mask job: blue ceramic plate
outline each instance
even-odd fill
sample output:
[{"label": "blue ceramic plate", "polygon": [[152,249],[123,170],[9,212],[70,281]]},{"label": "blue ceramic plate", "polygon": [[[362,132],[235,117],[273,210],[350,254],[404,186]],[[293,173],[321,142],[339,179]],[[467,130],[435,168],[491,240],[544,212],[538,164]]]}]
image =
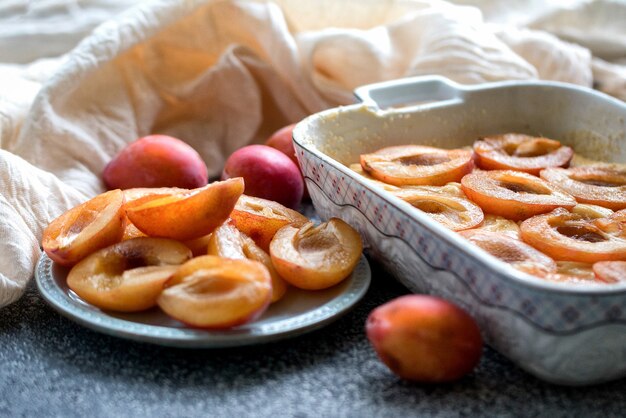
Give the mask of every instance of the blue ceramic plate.
[{"label": "blue ceramic plate", "polygon": [[239,346],[275,341],[317,329],[337,319],[357,303],[365,294],[369,286],[371,275],[368,261],[362,256],[356,268],[350,277],[332,288],[320,291],[306,291],[290,288],[284,298],[270,306],[266,312],[257,320],[248,324],[223,331],[207,331],[192,329],[166,315],[158,308],[138,313],[119,313],[104,311],[83,301],[67,287],[66,280],[68,269],[56,265],[44,253],[38,264],[35,276],[37,285],[44,299],[55,309],[63,315],[93,330],[118,337],[168,346],[203,348],[213,348]]}]

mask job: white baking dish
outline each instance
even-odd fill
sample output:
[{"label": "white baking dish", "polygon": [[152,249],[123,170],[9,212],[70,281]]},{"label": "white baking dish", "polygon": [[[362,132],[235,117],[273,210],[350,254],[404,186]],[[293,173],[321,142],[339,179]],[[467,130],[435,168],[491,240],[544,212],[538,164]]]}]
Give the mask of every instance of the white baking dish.
[{"label": "white baking dish", "polygon": [[591,90],[560,83],[544,82],[508,82],[469,87],[461,86],[441,77],[422,77],[382,83],[358,88],[355,93],[362,103],[327,110],[306,118],[294,129],[294,143],[315,208],[322,218],[341,217],[361,231],[369,255],[382,262],[397,279],[413,291],[436,294],[454,301],[469,311],[477,320],[488,343],[530,373],[551,382],[573,385],[585,385],[616,379],[626,375],[626,284],[608,285],[572,285],[546,282],[517,271],[466,241],[401,200],[369,184],[346,166],[359,161],[360,154],[391,145],[420,144],[451,148],[470,145],[478,136],[510,132],[519,132],[556,138],[571,146],[582,156],[626,164],[626,104]]}]

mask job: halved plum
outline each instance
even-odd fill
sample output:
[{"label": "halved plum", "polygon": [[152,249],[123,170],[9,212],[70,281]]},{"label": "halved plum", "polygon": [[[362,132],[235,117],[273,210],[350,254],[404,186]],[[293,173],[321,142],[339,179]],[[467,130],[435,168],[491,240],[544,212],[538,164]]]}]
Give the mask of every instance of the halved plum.
[{"label": "halved plum", "polygon": [[[183,193],[188,191],[188,189],[169,187],[156,187],[154,188],[146,187],[140,188],[132,188],[123,190],[126,207],[130,206],[129,203],[135,200],[149,196],[154,196],[159,195],[164,196]],[[126,217],[126,225],[122,239],[123,240],[148,236],[140,230]]]},{"label": "halved plum", "polygon": [[193,258],[178,268],[176,272],[165,284],[165,288],[158,297],[157,302],[159,306],[165,313],[182,322],[193,327],[211,329],[224,329],[250,322],[259,317],[266,309],[270,302],[272,292],[271,279],[268,270],[262,263],[245,259],[228,259],[209,255]]},{"label": "halved plum", "polygon": [[473,148],[476,155],[476,164],[481,168],[487,170],[510,170],[521,171],[538,176],[541,170],[548,167],[563,167],[568,165],[574,154],[572,148],[563,145],[558,141],[542,137],[538,137],[516,133],[507,134],[484,137],[474,143]]},{"label": "halved plum", "polygon": [[282,228],[277,232],[270,245],[270,256],[277,271],[285,280],[294,286],[302,289],[315,290],[327,288],[335,285],[348,277],[358,263],[362,250],[362,241],[358,232],[339,218],[332,218],[328,221],[316,226],[312,222],[300,227],[289,225]]},{"label": "halved plum", "polygon": [[547,274],[556,272],[557,268],[556,262],[551,258],[529,245],[515,238],[500,233],[474,229],[474,230],[461,231],[460,234],[471,242],[497,258],[509,264],[516,269],[539,277],[543,277]]},{"label": "halved plum", "polygon": [[228,218],[244,189],[243,178],[233,178],[223,181],[214,182],[203,187],[165,195],[149,195],[129,202],[125,205],[126,213],[129,219],[137,228],[148,236],[169,238],[181,240],[190,240],[199,238],[211,232]]},{"label": "halved plum", "polygon": [[251,238],[265,251],[269,251],[270,243],[276,232],[284,226],[292,224],[296,226],[301,226],[310,221],[308,218],[296,211],[288,208],[277,202],[272,201],[260,198],[242,195],[237,202],[230,216],[234,224],[238,229]]},{"label": "halved plum", "polygon": [[121,190],[117,189],[99,195],[65,212],[51,222],[43,232],[42,241],[42,248],[52,260],[64,266],[71,266],[95,251],[108,246],[121,240],[124,234],[126,219],[124,212],[124,195]]},{"label": "halved plum", "polygon": [[274,267],[269,254],[262,249],[249,237],[240,231],[233,225],[231,221],[227,221],[215,229],[208,241],[207,254],[232,259],[249,259],[260,262],[267,268],[272,279],[272,302],[278,301],[283,297],[287,290],[287,283],[280,276]]},{"label": "halved plum", "polygon": [[163,288],[165,281],[171,277],[180,265],[191,258],[191,251],[183,244],[175,240],[145,237],[126,240],[96,251],[76,264],[68,273],[67,280],[68,287],[84,300],[100,308],[115,311],[131,312],[144,310],[156,305],[156,300]]},{"label": "halved plum", "polygon": [[473,228],[481,224],[484,217],[482,209],[476,204],[465,198],[456,196],[441,187],[425,186],[417,186],[410,189],[403,189],[392,193],[396,196],[412,205],[451,230],[456,231]]},{"label": "halved plum", "polygon": [[549,212],[559,207],[572,208],[576,205],[575,198],[559,191],[553,186],[537,177],[523,172],[507,170],[495,170],[493,171],[477,171],[463,177],[461,182],[463,190],[469,199],[476,203],[487,213],[501,216],[513,220],[523,220],[538,214]]},{"label": "halved plum", "polygon": [[555,187],[560,190],[571,195],[579,202],[592,204],[608,208],[616,211],[626,208],[626,171],[608,166],[580,166],[567,169],[557,168],[550,168],[541,171],[540,176]]},{"label": "halved plum", "polygon": [[446,149],[417,145],[403,145],[384,148],[369,154],[362,154],[359,159],[363,170],[380,181],[397,186],[410,185],[423,185],[442,186],[450,182],[458,182],[466,174],[472,171],[474,164],[472,151],[461,149]]},{"label": "halved plum", "polygon": [[552,212],[533,217],[521,223],[520,227],[522,240],[556,260],[573,261],[588,263],[593,263],[598,261],[619,260],[626,260],[626,240],[607,233],[596,225],[597,220],[590,220],[578,214],[572,213],[562,208],[558,208]]},{"label": "halved plum", "polygon": [[603,261],[594,263],[592,269],[598,279],[603,282],[610,283],[626,282],[626,261]]}]

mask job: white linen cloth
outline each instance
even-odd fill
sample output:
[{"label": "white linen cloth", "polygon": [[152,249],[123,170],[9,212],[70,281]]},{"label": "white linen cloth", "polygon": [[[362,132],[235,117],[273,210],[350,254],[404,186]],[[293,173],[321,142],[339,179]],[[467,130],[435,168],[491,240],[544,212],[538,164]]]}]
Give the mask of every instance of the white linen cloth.
[{"label": "white linen cloth", "polygon": [[[218,174],[227,155],[245,144],[264,141],[273,130],[323,109],[352,102],[352,90],[362,84],[407,76],[437,73],[462,83],[537,78],[564,81],[591,87],[594,80],[612,94],[624,98],[624,67],[597,59],[589,48],[567,42],[540,29],[550,25],[524,21],[526,28],[504,25],[496,19],[486,23],[479,9],[440,1],[402,0],[310,0],[240,1],[208,0],[162,1],[144,2],[98,27],[77,47],[60,58],[37,61],[27,66],[0,64],[0,308],[16,300],[24,290],[40,255],[39,244],[44,227],[63,211],[104,190],[100,175],[105,164],[126,144],[149,133],[166,133],[185,140],[202,155],[212,176]],[[76,38],[59,36],[64,41],[43,49],[42,57],[74,42]],[[13,38],[0,30],[0,48]],[[12,57],[14,63],[31,57],[25,52]],[[607,59],[620,59],[613,49]],[[489,8],[497,3],[485,1],[485,11]],[[90,1],[96,9],[105,2]],[[75,35],[86,27],[76,24]],[[123,9],[123,0],[113,5]],[[626,10],[621,2],[615,10]]]}]

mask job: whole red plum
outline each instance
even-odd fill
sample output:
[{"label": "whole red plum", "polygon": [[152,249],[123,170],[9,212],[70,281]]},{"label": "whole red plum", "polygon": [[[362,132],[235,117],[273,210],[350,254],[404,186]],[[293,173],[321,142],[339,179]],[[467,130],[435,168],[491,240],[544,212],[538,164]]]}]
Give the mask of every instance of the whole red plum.
[{"label": "whole red plum", "polygon": [[192,189],[206,185],[208,180],[208,174],[206,165],[200,156],[191,146],[179,139],[164,135],[150,135],[138,139],[130,143],[124,148],[106,166],[103,172],[103,179],[108,189],[126,189],[138,187],[176,187]]},{"label": "whole red plum", "polygon": [[264,145],[249,145],[239,149],[228,157],[222,175],[222,180],[234,177],[243,177],[245,182],[245,194],[275,201],[290,208],[297,208],[302,199],[304,183],[299,169],[293,161],[283,153],[271,147]]},{"label": "whole red plum", "polygon": [[267,140],[265,144],[278,150],[282,152],[290,158],[295,164],[299,166],[299,163],[296,156],[292,138],[294,128],[296,124],[291,124],[281,128],[272,134]]},{"label": "whole red plum", "polygon": [[399,377],[413,381],[431,383],[454,381],[462,377],[474,369],[481,357],[483,344],[479,329],[472,317],[459,307],[443,299],[424,295],[407,295],[399,297],[376,308],[369,315],[366,324],[366,334],[381,360]]},{"label": "whole red plum", "polygon": [[[292,138],[294,129],[296,125],[295,123],[281,128],[272,134],[268,139],[265,144],[282,152],[286,155],[300,168],[299,162],[296,156]],[[310,197],[305,183],[304,188],[303,196],[306,200]]]}]

